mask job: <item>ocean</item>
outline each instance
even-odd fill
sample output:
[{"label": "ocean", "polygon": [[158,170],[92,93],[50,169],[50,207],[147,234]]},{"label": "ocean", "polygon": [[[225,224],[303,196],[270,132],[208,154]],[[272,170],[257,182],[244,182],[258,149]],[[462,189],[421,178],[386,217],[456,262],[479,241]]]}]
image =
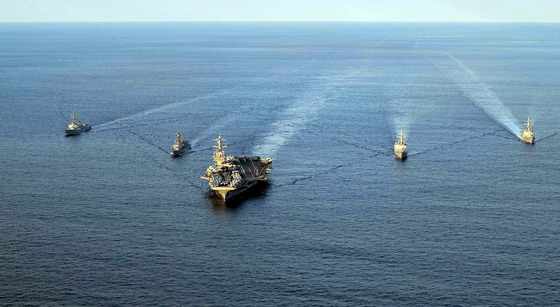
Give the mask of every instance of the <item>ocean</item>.
[{"label": "ocean", "polygon": [[[0,33],[0,305],[62,306],[67,305],[110,306],[170,305],[211,306],[271,306],[560,305],[560,163],[555,155],[560,151],[560,23],[207,23],[1,23]],[[208,195],[208,181],[199,178],[212,163],[213,138],[225,137],[228,155],[256,155],[275,158],[268,185],[238,201],[226,204]],[[192,152],[173,160],[169,154],[178,128],[192,145]],[[75,137],[63,137],[73,111],[94,129]],[[409,156],[403,163],[392,156],[393,145],[402,129],[407,136]],[[536,135],[536,145],[525,145],[516,137],[530,115]]]}]

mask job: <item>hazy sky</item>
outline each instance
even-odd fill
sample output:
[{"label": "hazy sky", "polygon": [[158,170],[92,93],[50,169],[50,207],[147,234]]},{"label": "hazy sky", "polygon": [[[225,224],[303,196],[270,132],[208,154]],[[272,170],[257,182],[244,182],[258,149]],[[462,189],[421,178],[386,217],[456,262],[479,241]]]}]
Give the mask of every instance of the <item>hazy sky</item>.
[{"label": "hazy sky", "polygon": [[499,21],[560,22],[560,0],[0,0],[0,22],[59,21]]}]

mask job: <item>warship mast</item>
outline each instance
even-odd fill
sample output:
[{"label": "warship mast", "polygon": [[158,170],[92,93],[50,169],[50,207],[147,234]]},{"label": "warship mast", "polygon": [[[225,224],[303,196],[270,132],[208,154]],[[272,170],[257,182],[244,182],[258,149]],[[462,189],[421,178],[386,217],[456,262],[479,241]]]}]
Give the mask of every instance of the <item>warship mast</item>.
[{"label": "warship mast", "polygon": [[176,144],[180,145],[182,140],[181,139],[180,129],[178,129],[176,141]]},{"label": "warship mast", "polygon": [[399,144],[404,144],[404,143],[403,139],[404,135],[403,131],[401,130],[400,134],[398,135],[400,139],[399,142]]},{"label": "warship mast", "polygon": [[524,130],[531,131],[532,131],[531,127],[531,123],[530,118],[529,116],[528,119],[526,121],[526,129]]},{"label": "warship mast", "polygon": [[216,139],[213,140],[218,143],[217,147],[215,144],[213,147],[213,148],[217,148],[213,155],[213,159],[216,163],[220,165],[224,162],[226,158],[226,154],[222,151],[222,149],[228,147],[221,142],[226,141],[228,141],[226,139],[222,139],[221,136],[221,134],[218,135],[220,136]]}]

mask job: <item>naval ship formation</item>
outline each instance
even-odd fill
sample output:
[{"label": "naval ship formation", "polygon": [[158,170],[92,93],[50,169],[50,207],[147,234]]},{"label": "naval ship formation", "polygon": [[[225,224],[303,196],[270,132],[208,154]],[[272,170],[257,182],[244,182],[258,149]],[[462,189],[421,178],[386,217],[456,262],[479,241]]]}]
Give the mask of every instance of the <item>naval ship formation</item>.
[{"label": "naval ship formation", "polygon": [[206,172],[201,178],[209,181],[210,188],[221,196],[224,201],[234,197],[257,185],[260,182],[267,180],[266,176],[272,168],[273,158],[262,159],[257,156],[250,157],[240,156],[227,156],[222,149],[228,146],[223,145],[224,140],[220,136],[215,140],[219,145],[213,146],[216,150],[213,155],[214,164],[209,167]]},{"label": "naval ship formation", "polygon": [[[224,140],[220,136],[215,140],[218,145],[212,147],[217,148],[213,155],[214,164],[208,167],[205,174],[199,178],[201,178],[209,181],[210,189],[220,196],[224,201],[234,197],[267,180],[267,176],[272,168],[273,158],[268,158],[262,159],[257,156],[250,157],[242,156],[228,156],[224,153],[223,148],[228,147],[223,144]],[[72,113],[72,121],[65,130],[66,136],[77,135],[82,132],[91,130],[92,126],[80,122],[76,113]],[[399,160],[403,161],[407,158],[408,150],[404,132],[402,130],[397,136],[398,140],[394,145],[394,157]],[[170,153],[174,157],[178,157],[185,153],[191,146],[187,139],[182,138],[179,130],[177,133],[176,140]],[[531,127],[532,123],[529,117],[526,122],[526,128],[519,133],[519,138],[525,143],[530,144],[534,144],[535,140],[535,134]]]}]

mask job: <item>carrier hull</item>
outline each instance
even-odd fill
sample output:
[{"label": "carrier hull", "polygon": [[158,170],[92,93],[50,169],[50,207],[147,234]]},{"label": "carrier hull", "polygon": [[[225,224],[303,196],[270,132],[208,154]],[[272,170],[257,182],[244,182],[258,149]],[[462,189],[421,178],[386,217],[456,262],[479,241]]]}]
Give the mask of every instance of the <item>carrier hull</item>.
[{"label": "carrier hull", "polygon": [[257,181],[253,181],[255,182],[248,183],[247,186],[238,188],[228,187],[211,187],[211,189],[215,192],[225,201],[238,197],[257,185]]}]

